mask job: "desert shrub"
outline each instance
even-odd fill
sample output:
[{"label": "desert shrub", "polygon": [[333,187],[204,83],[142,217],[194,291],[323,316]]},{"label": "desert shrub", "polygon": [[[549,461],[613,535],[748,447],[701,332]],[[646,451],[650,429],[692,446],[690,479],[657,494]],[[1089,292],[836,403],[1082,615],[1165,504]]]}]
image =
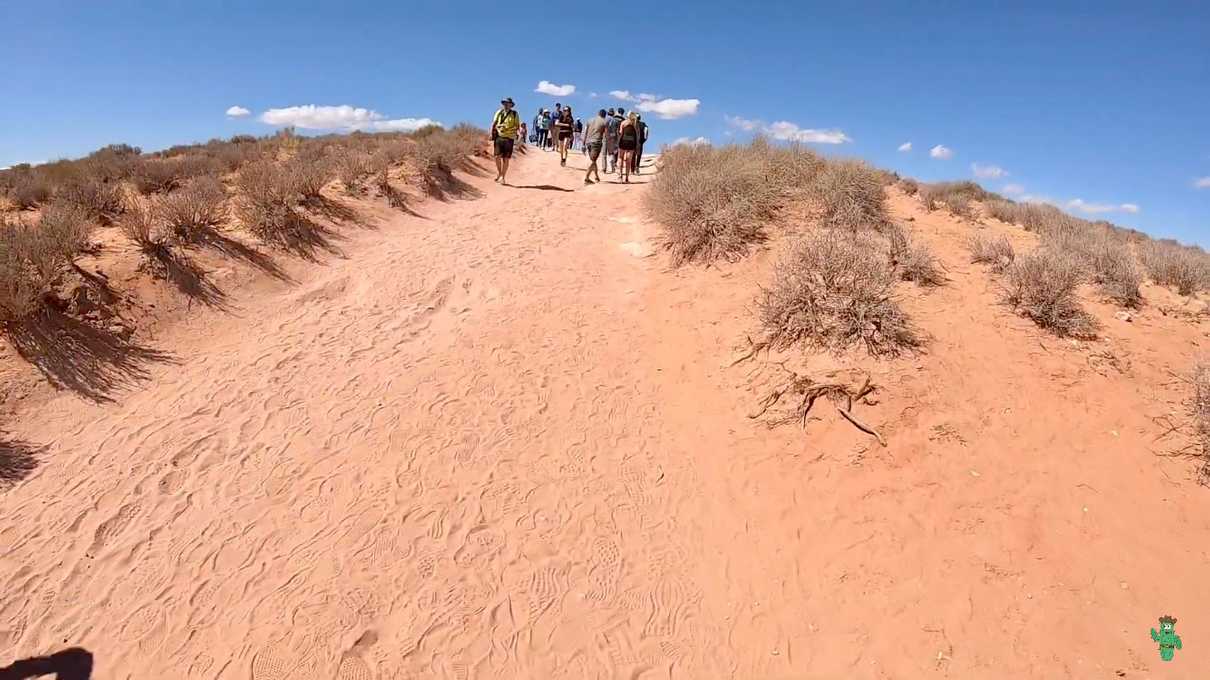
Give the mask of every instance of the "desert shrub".
[{"label": "desert shrub", "polygon": [[863,162],[856,160],[837,160],[828,162],[818,175],[812,188],[812,195],[821,210],[820,220],[824,226],[852,230],[874,229],[882,232],[889,224],[882,179],[878,172]]},{"label": "desert shrub", "polygon": [[74,259],[86,245],[91,225],[85,212],[74,206],[55,202],[48,205],[34,225],[14,221],[0,226],[0,315],[7,321],[19,320],[39,309],[39,301],[55,279]]},{"label": "desert shrub", "polygon": [[909,178],[904,178],[900,180],[899,185],[902,191],[909,196],[913,196],[917,194],[919,190],[919,186],[916,180]]},{"label": "desert shrub", "polygon": [[369,172],[369,160],[363,152],[346,150],[338,158],[336,168],[336,174],[347,193],[354,194],[358,192],[360,180]]},{"label": "desert shrub", "polygon": [[179,185],[186,177],[186,167],[179,158],[160,159],[156,158],[143,158],[132,170],[131,179],[139,192],[145,195],[168,192]]},{"label": "desert shrub", "polygon": [[1190,415],[1193,420],[1197,451],[1195,457],[1201,460],[1198,472],[1199,481],[1204,484],[1210,483],[1210,364],[1203,362],[1195,366],[1190,379],[1193,387],[1193,395],[1189,407]]},{"label": "desert shrub", "polygon": [[945,281],[944,271],[939,261],[927,244],[915,240],[908,232],[898,225],[892,223],[885,231],[889,247],[890,262],[902,280],[914,282],[922,286],[941,286]]},{"label": "desert shrub", "polygon": [[1138,253],[1143,265],[1149,275],[1157,284],[1174,287],[1182,295],[1191,295],[1210,286],[1210,257],[1198,249],[1184,246],[1172,241],[1150,241],[1139,244]]},{"label": "desert shrub", "polygon": [[111,219],[123,211],[123,195],[120,187],[116,181],[109,181],[95,177],[80,176],[67,182],[56,190],[55,195],[58,200],[76,206],[88,214],[91,219]]},{"label": "desert shrub", "polygon": [[837,351],[861,342],[872,355],[895,354],[921,343],[921,339],[894,297],[895,271],[884,256],[877,237],[868,233],[821,229],[795,239],[777,263],[772,284],[763,291],[758,301],[760,319],[769,344],[782,349],[797,344]]},{"label": "desert shrub", "polygon": [[267,160],[260,160],[245,166],[240,172],[236,183],[239,193],[235,204],[237,213],[245,227],[266,242],[281,242],[289,238],[298,224],[294,210],[298,203],[299,198],[293,175],[288,169]]},{"label": "desert shrub", "polygon": [[811,150],[801,145],[794,145],[787,147],[773,146],[763,139],[758,137],[749,147],[750,151],[764,156],[764,161],[767,165],[766,174],[767,182],[779,193],[788,198],[803,195],[809,195],[816,180],[827,164],[826,160]]},{"label": "desert shrub", "polygon": [[130,200],[122,216],[118,221],[119,228],[139,249],[146,257],[157,262],[162,260],[169,250],[170,233],[153,208],[135,200]]},{"label": "desert shrub", "polygon": [[201,230],[217,226],[225,217],[225,206],[226,194],[220,181],[210,175],[192,179],[181,188],[161,198],[156,205],[155,209],[169,231],[187,242],[193,240]]},{"label": "desert shrub", "polygon": [[1018,257],[1008,269],[1007,301],[1020,313],[1041,326],[1061,336],[1082,337],[1093,337],[1097,328],[1095,320],[1083,310],[1078,301],[1077,290],[1084,276],[1078,263],[1069,255],[1046,248],[1042,248],[1032,253]]},{"label": "desert shrub", "polygon": [[966,218],[974,215],[974,207],[973,202],[1000,199],[998,195],[988,192],[976,183],[967,181],[957,182],[939,182],[922,186],[919,190],[919,194],[923,203],[927,210],[934,211],[943,204],[951,214]]},{"label": "desert shrub", "polygon": [[1138,307],[1142,301],[1141,287],[1143,276],[1134,254],[1129,247],[1106,234],[1088,249],[1084,255],[1091,271],[1093,280],[1104,294],[1117,304],[1126,307]]},{"label": "desert shrub", "polygon": [[735,146],[721,147],[680,145],[668,150],[662,157],[662,169],[652,182],[644,198],[647,211],[663,225],[662,246],[670,251],[675,266],[689,262],[708,262],[718,259],[734,259],[745,253],[752,244],[764,239],[762,224],[772,217],[778,203],[778,189],[766,180],[767,158],[763,153],[753,153],[753,147]]},{"label": "desert shrub", "polygon": [[303,148],[298,154],[283,165],[283,170],[288,181],[292,183],[295,191],[306,201],[317,200],[321,195],[321,191],[331,179],[334,171],[332,159],[323,149],[317,146],[309,146]]},{"label": "desert shrub", "polygon": [[438,125],[427,125],[412,132],[409,136],[417,140],[425,139],[443,132],[443,128]]},{"label": "desert shrub", "polygon": [[1012,265],[1015,258],[1015,252],[1010,242],[1005,236],[991,237],[979,234],[974,236],[968,241],[967,245],[971,255],[971,261],[977,263],[985,263],[991,265],[993,271],[1002,272]]},{"label": "desert shrub", "polygon": [[8,192],[9,199],[20,209],[29,209],[45,203],[51,197],[51,185],[41,173],[32,172],[18,174],[12,181],[12,185]]}]

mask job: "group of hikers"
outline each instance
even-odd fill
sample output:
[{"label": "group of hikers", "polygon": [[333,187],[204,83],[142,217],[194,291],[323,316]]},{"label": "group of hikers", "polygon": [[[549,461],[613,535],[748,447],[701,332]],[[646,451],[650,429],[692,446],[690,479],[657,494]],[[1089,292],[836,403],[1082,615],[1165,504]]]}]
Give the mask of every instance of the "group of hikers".
[{"label": "group of hikers", "polygon": [[504,98],[492,121],[491,129],[497,172],[496,182],[505,184],[509,162],[516,144],[524,145],[527,140],[544,150],[558,151],[561,166],[566,166],[569,151],[577,147],[591,160],[584,178],[585,185],[601,181],[600,172],[617,173],[624,183],[629,183],[631,174],[640,174],[640,164],[644,143],[649,139],[649,128],[636,111],[627,112],[621,108],[600,109],[587,123],[574,117],[571,107],[556,103],[553,112],[540,107],[532,122],[532,131],[520,118],[512,98]]}]

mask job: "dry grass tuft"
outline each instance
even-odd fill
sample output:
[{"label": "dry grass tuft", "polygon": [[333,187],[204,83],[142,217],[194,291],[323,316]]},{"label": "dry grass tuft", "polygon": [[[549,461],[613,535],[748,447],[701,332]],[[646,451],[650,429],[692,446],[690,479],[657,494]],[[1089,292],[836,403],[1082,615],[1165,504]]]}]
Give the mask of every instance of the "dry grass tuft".
[{"label": "dry grass tuft", "polygon": [[974,201],[991,201],[1001,199],[998,195],[987,191],[976,183],[968,181],[957,182],[941,182],[925,185],[920,188],[921,199],[926,209],[932,211],[944,205],[951,214],[964,218],[974,217]]},{"label": "dry grass tuft", "polygon": [[1008,285],[1006,299],[1021,314],[1031,319],[1040,326],[1064,337],[1094,338],[1098,324],[1079,304],[1077,292],[1084,275],[1079,264],[1070,255],[1043,248],[1033,253],[1018,257],[1008,270]]},{"label": "dry grass tuft", "polygon": [[143,255],[153,264],[161,263],[171,251],[169,244],[171,233],[152,207],[144,205],[135,199],[128,204],[124,213],[118,223],[120,229],[138,248]]},{"label": "dry grass tuft", "polygon": [[77,177],[60,186],[56,192],[56,198],[79,208],[87,213],[94,220],[111,220],[122,212],[124,205],[123,193],[117,182],[93,177]]},{"label": "dry grass tuft", "polygon": [[338,157],[336,168],[336,173],[346,193],[353,195],[360,193],[361,189],[360,182],[369,172],[370,163],[366,154],[357,151],[347,150]]},{"label": "dry grass tuft", "polygon": [[[645,204],[651,215],[663,225],[662,246],[670,251],[674,265],[696,262],[707,263],[716,260],[733,260],[745,254],[751,246],[765,239],[763,226],[773,215],[778,205],[779,195],[774,185],[768,181],[768,155],[757,145],[716,147],[680,145],[669,150],[662,156],[662,169],[652,182],[645,197]],[[795,169],[789,164],[783,164],[780,170],[789,177]]]},{"label": "dry grass tuft", "polygon": [[293,173],[271,161],[261,160],[247,165],[241,170],[237,183],[240,194],[236,204],[236,212],[247,229],[266,242],[275,243],[287,242],[293,235],[297,220],[295,211],[299,198]]},{"label": "dry grass tuft", "polygon": [[1158,284],[1174,287],[1179,294],[1188,296],[1210,287],[1210,256],[1199,249],[1183,246],[1171,241],[1152,241],[1139,244],[1138,253],[1143,265],[1152,279]]},{"label": "dry grass tuft", "polygon": [[829,161],[816,178],[812,193],[821,210],[821,223],[827,227],[847,229],[853,231],[871,229],[882,232],[890,223],[885,203],[884,184],[880,173],[863,162],[856,160]]},{"label": "dry grass tuft", "polygon": [[903,178],[899,183],[900,188],[906,195],[911,196],[917,195],[919,189],[919,185],[917,181],[911,178]]},{"label": "dry grass tuft", "polygon": [[31,209],[46,202],[50,198],[52,191],[51,185],[41,173],[35,173],[27,171],[16,176],[12,181],[12,185],[8,191],[8,196],[18,209]]},{"label": "dry grass tuft", "polygon": [[187,242],[192,241],[203,231],[219,225],[226,217],[225,201],[226,194],[221,182],[212,176],[205,176],[195,178],[186,183],[182,188],[163,197],[156,203],[155,210],[164,222],[167,229],[178,237]]},{"label": "dry grass tuft", "polygon": [[92,226],[86,213],[77,207],[62,203],[52,203],[46,207],[37,222],[32,225],[21,222],[0,223],[0,320],[7,322],[16,321],[35,313],[41,306],[40,302],[58,276],[86,246]]},{"label": "dry grass tuft", "polygon": [[967,245],[971,255],[971,261],[975,263],[985,263],[990,265],[993,271],[1002,272],[1008,269],[1012,264],[1015,258],[1015,252],[1012,245],[1005,236],[991,237],[979,234],[970,238]]},{"label": "dry grass tuft", "polygon": [[913,282],[921,286],[939,286],[944,284],[946,280],[944,270],[939,261],[927,244],[916,240],[899,225],[891,224],[886,231],[886,236],[889,246],[889,254],[891,263],[902,280]]},{"label": "dry grass tuft", "polygon": [[1194,393],[1190,409],[1195,428],[1197,453],[1195,457],[1200,459],[1201,465],[1198,471],[1199,479],[1203,484],[1210,483],[1210,364],[1202,363],[1196,365],[1191,377]]},{"label": "dry grass tuft", "polygon": [[895,271],[884,256],[878,237],[865,233],[826,229],[812,232],[793,241],[776,266],[773,283],[758,300],[760,318],[770,346],[787,347],[797,344],[838,351],[860,342],[871,355],[894,355],[921,344],[921,339],[894,298]]}]

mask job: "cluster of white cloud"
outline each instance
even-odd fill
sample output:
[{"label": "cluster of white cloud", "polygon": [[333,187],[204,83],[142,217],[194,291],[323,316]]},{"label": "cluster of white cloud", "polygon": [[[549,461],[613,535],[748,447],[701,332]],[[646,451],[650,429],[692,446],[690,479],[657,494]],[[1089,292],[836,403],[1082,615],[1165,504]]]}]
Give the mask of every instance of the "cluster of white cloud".
[{"label": "cluster of white cloud", "polygon": [[564,97],[573,94],[576,90],[576,86],[572,84],[558,85],[542,79],[538,84],[534,91],[539,93],[557,97]]},{"label": "cluster of white cloud", "polygon": [[975,177],[983,179],[998,179],[1010,175],[1007,171],[1000,167],[995,165],[986,165],[978,163],[971,163],[971,170]]},{"label": "cluster of white cloud", "polygon": [[405,118],[389,119],[384,115],[369,109],[346,105],[332,106],[304,105],[269,109],[260,115],[259,120],[267,124],[277,126],[291,126],[304,129],[325,130],[350,130],[404,132],[414,131],[430,125],[443,126],[441,122],[428,118]]},{"label": "cluster of white cloud", "polygon": [[667,145],[671,147],[683,145],[688,146],[696,146],[711,145],[710,139],[700,136],[695,138],[683,137],[677,138]]},{"label": "cluster of white cloud", "polygon": [[1098,214],[1116,212],[1121,212],[1133,214],[1140,212],[1139,206],[1131,203],[1112,204],[1092,203],[1086,202],[1079,198],[1070,200],[1066,204],[1067,209],[1076,210],[1088,214]]},{"label": "cluster of white cloud", "polygon": [[944,160],[952,158],[953,150],[943,145],[939,144],[930,149],[929,154],[931,158]]},{"label": "cluster of white cloud", "polygon": [[1206,176],[1195,179],[1193,184],[1195,189],[1205,189],[1210,188],[1210,176]]},{"label": "cluster of white cloud", "polygon": [[662,119],[669,120],[681,118],[698,114],[701,101],[697,99],[684,99],[662,98],[660,96],[647,93],[639,93],[633,96],[629,90],[613,90],[608,93],[616,99],[635,103],[634,109],[643,113],[652,113]]},{"label": "cluster of white cloud", "polygon": [[909,141],[902,144],[898,147],[898,152],[910,152],[912,148],[912,142]]},{"label": "cluster of white cloud", "polygon": [[251,112],[250,110],[241,106],[235,105],[228,108],[225,113],[229,118],[239,118],[248,116]]},{"label": "cluster of white cloud", "polygon": [[734,116],[725,116],[726,122],[732,127],[745,131],[751,132],[755,131],[777,140],[804,143],[833,144],[839,144],[853,141],[844,132],[838,129],[820,129],[802,128],[795,124],[787,121],[776,121],[771,123]]}]

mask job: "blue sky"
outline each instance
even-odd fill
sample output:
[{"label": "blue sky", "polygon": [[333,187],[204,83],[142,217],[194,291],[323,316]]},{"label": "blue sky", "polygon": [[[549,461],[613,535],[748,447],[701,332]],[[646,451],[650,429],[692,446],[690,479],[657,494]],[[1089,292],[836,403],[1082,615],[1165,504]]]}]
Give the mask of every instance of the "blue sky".
[{"label": "blue sky", "polygon": [[[368,127],[406,127],[417,119],[486,124],[500,96],[511,95],[528,118],[539,105],[570,102],[579,114],[614,104],[633,108],[641,92],[655,141],[744,139],[757,131],[806,140],[829,155],[852,155],[924,180],[976,178],[971,164],[979,164],[980,182],[992,189],[1051,200],[1078,214],[1210,246],[1210,10],[1191,3],[949,3],[807,3],[663,2],[554,4],[479,2],[155,2],[0,2],[0,24],[8,29],[0,44],[1,84],[9,102],[0,109],[0,165],[80,155],[107,143],[124,142],[150,149],[239,133],[267,134],[270,120]],[[534,92],[542,80],[576,91],[556,98]],[[290,108],[306,105],[351,107],[314,112]],[[224,115],[231,105],[249,109],[243,118]],[[629,101],[617,100],[610,91],[628,91]]]}]

